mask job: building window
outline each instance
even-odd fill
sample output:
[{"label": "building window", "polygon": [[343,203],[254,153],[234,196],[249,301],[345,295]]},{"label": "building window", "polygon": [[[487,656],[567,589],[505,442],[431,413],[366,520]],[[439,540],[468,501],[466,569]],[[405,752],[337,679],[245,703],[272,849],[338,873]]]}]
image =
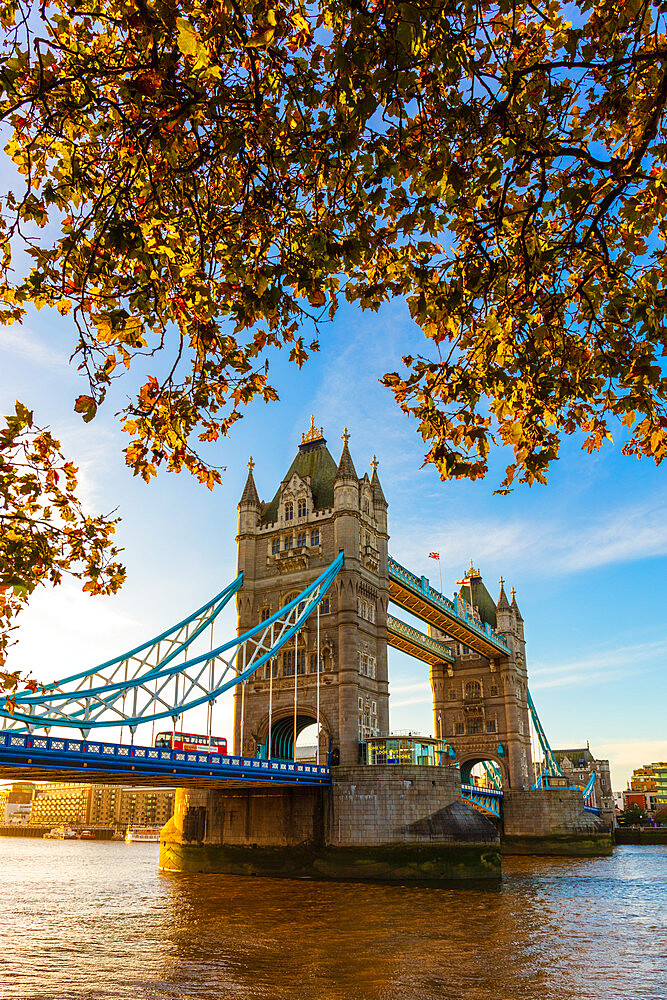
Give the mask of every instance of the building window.
[{"label": "building window", "polygon": [[306,501],[305,499],[298,499],[298,517],[300,518],[305,517],[307,512]]},{"label": "building window", "polygon": [[482,689],[480,681],[469,681],[465,683],[464,695],[466,699],[478,699],[482,697]]},{"label": "building window", "polygon": [[358,598],[358,616],[364,620],[374,623],[375,621],[375,606],[370,602],[360,598]]},{"label": "building window", "polygon": [[283,652],[283,676],[291,676],[294,672],[294,650],[288,650]]},{"label": "building window", "polygon": [[497,685],[492,685],[490,691],[491,696],[497,696],[498,694],[498,689]]},{"label": "building window", "polygon": [[270,616],[270,608],[265,606],[261,609],[260,614],[260,621],[266,621]]},{"label": "building window", "polygon": [[365,652],[360,652],[359,657],[360,671],[363,676],[366,676],[374,679],[376,675],[376,658]]},{"label": "building window", "polygon": [[[313,674],[317,673],[317,653],[310,653],[310,673]],[[322,671],[323,667],[320,661],[320,671]]]},{"label": "building window", "polygon": [[451,701],[455,701],[456,699],[456,692],[454,688],[450,688],[448,692],[448,700]]},{"label": "building window", "polygon": [[467,719],[466,731],[468,735],[480,734],[484,732],[484,719],[480,716],[472,716]]},{"label": "building window", "polygon": [[318,546],[320,543],[320,533],[319,529],[315,529],[311,531],[310,542],[311,546]]},{"label": "building window", "polygon": [[455,722],[454,733],[456,735],[465,735],[465,726],[463,722]]},{"label": "building window", "polygon": [[298,549],[306,546],[306,532],[299,532],[297,535],[297,539],[296,543]]},{"label": "building window", "polygon": [[284,550],[288,550],[293,548],[294,539],[293,536],[286,536],[284,542]]},{"label": "building window", "polygon": [[285,505],[285,520],[288,521],[293,519],[294,515],[294,506],[292,502],[287,502]]},{"label": "building window", "polygon": [[273,538],[271,544],[271,549],[273,555],[277,554],[280,550],[280,538]]},{"label": "building window", "polygon": [[486,720],[486,733],[496,733],[496,719],[492,720]]},{"label": "building window", "polygon": [[363,500],[363,513],[367,515],[371,514],[370,513],[370,505],[368,499]]},{"label": "building window", "polygon": [[330,614],[330,601],[329,597],[324,597],[320,604],[320,614]]}]

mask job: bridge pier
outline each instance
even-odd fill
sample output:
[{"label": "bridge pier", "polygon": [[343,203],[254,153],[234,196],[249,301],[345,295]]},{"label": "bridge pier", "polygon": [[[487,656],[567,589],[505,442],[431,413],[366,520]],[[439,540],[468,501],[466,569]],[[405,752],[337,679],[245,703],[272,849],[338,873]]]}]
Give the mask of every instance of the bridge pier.
[{"label": "bridge pier", "polygon": [[581,792],[577,789],[537,789],[533,790],[509,789],[504,792],[502,854],[552,855],[575,856],[596,856],[612,854],[612,837],[601,818],[585,810]]},{"label": "bridge pier", "polygon": [[224,789],[178,789],[174,817],[161,831],[160,866],[163,870],[334,879],[405,881],[497,880],[500,876],[499,836],[495,825],[461,800],[460,779],[456,768],[373,766],[334,767],[331,788],[260,787]]}]

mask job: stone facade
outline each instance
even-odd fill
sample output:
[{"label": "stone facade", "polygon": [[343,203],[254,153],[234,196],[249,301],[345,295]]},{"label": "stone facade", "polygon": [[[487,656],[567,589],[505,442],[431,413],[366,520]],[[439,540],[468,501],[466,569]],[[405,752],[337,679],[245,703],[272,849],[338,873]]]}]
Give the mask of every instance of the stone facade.
[{"label": "stone facade", "polygon": [[611,835],[602,819],[586,811],[579,790],[562,789],[510,790],[504,792],[503,811],[503,854],[541,854],[593,856],[613,853]]},{"label": "stone facade", "polygon": [[468,781],[470,770],[475,764],[487,761],[494,762],[502,774],[503,788],[529,788],[531,783],[532,762],[527,694],[527,673],[523,622],[514,595],[511,605],[507,599],[502,582],[497,604],[491,599],[478,571],[471,567],[466,577],[466,587],[459,595],[459,603],[465,601],[471,613],[481,621],[486,621],[508,642],[510,654],[490,660],[434,628],[429,629],[431,635],[449,645],[457,661],[453,664],[436,664],[431,669],[436,734],[451,743],[461,764],[463,782]]},{"label": "stone facade", "polygon": [[[357,764],[361,738],[389,729],[388,702],[386,617],[388,598],[387,565],[387,506],[373,462],[373,475],[358,477],[348,447],[346,432],[339,464],[334,463],[321,432],[312,426],[271,502],[261,503],[254,483],[252,462],[238,510],[238,569],[245,577],[237,598],[239,634],[280,609],[323,571],[342,549],[345,557],[344,566],[320,606],[319,623],[320,681],[320,760],[325,761],[330,747],[335,762]],[[292,757],[296,670],[297,733],[317,721],[317,616],[313,614],[294,642],[283,648],[273,662],[272,684],[268,665],[245,685],[243,695],[235,688],[234,752],[254,756],[258,751],[267,753],[270,687],[272,703],[271,724],[271,756]],[[240,741],[243,715],[243,747]]]}]

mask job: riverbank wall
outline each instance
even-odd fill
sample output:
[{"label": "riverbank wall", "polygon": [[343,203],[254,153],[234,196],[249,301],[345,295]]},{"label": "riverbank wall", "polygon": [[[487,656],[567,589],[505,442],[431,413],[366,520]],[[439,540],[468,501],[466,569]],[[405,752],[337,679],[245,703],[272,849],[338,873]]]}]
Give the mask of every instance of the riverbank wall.
[{"label": "riverbank wall", "polygon": [[667,827],[659,828],[631,828],[617,827],[614,832],[614,840],[617,845],[663,845],[667,844]]}]

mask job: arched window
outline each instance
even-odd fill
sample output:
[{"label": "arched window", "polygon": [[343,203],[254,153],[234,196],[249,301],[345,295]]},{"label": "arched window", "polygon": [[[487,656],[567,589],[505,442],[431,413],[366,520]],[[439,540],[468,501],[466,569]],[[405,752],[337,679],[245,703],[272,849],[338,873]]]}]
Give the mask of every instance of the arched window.
[{"label": "arched window", "polygon": [[306,499],[298,499],[298,509],[297,513],[299,518],[305,517],[307,512]]},{"label": "arched window", "polygon": [[466,682],[464,692],[465,699],[478,699],[482,697],[482,691],[481,682],[473,680]]},{"label": "arched window", "polygon": [[294,506],[292,502],[285,502],[285,520],[288,521],[293,519],[294,515]]}]

